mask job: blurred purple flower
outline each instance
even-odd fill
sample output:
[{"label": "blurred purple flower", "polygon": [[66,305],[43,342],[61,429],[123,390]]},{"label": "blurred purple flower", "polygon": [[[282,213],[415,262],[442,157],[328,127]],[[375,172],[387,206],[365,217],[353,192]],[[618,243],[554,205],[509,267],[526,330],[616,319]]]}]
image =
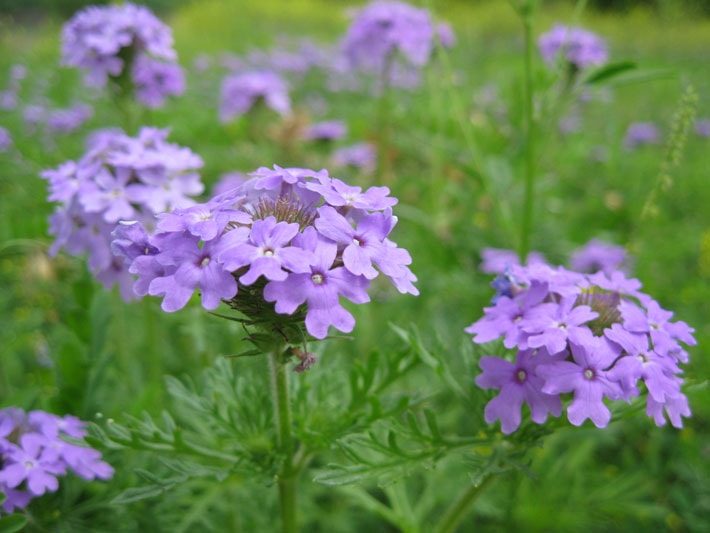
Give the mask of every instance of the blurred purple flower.
[{"label": "blurred purple flower", "polygon": [[46,116],[46,122],[48,131],[55,134],[65,134],[70,133],[78,129],[93,116],[93,109],[90,105],[84,104],[78,104],[71,107],[63,109],[56,109],[48,112]]},{"label": "blurred purple flower", "polygon": [[226,122],[245,114],[261,102],[268,107],[281,115],[290,113],[291,105],[286,82],[277,73],[270,71],[250,71],[228,76],[222,83],[220,109],[220,121]]},{"label": "blurred purple flower", "polygon": [[334,141],[343,138],[347,133],[347,125],[342,121],[335,120],[331,121],[325,121],[312,124],[306,128],[303,134],[303,139],[311,141]]},{"label": "blurred purple flower", "polygon": [[147,107],[152,108],[157,108],[162,106],[168,97],[181,95],[185,89],[185,78],[183,70],[179,64],[155,60],[145,56],[141,56],[134,62],[132,73],[135,86],[137,99]]},{"label": "blurred purple flower", "polygon": [[624,270],[625,265],[628,261],[628,255],[623,247],[607,243],[597,239],[593,239],[586,244],[572,253],[570,260],[570,265],[573,270],[584,273],[593,273],[601,271],[610,275],[613,271]]},{"label": "blurred purple flower", "polygon": [[568,63],[579,69],[583,69],[590,66],[598,66],[607,62],[608,54],[605,42],[595,34],[582,28],[556,25],[548,32],[540,36],[538,43],[541,55],[548,64],[553,64],[562,56]]},{"label": "blurred purple flower", "polygon": [[[479,268],[483,272],[489,274],[503,274],[512,266],[516,266],[520,264],[519,256],[514,250],[492,248],[488,248],[484,248],[481,252],[482,261]],[[533,251],[528,254],[527,265],[538,264],[546,264],[546,259],[541,253]]]},{"label": "blurred purple flower", "polygon": [[697,119],[695,122],[695,131],[698,136],[705,138],[710,138],[710,119]]},{"label": "blurred purple flower", "polygon": [[6,128],[0,126],[0,153],[6,152],[12,146],[13,142],[9,132]]},{"label": "blurred purple flower", "polygon": [[332,161],[335,166],[342,167],[352,167],[361,169],[367,172],[373,172],[376,162],[376,151],[373,145],[369,143],[360,143],[345,147],[340,148],[333,153]]},{"label": "blurred purple flower", "polygon": [[634,149],[640,146],[647,145],[656,145],[661,143],[661,133],[658,127],[654,124],[650,122],[638,122],[630,124],[624,137],[624,147],[628,149]]}]

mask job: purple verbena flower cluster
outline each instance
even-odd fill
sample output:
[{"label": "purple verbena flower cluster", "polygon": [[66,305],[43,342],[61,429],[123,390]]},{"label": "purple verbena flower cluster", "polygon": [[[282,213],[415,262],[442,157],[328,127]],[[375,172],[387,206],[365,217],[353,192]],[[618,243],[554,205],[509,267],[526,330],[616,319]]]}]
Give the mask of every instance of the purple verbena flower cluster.
[{"label": "purple verbena flower cluster", "polygon": [[58,490],[59,483],[57,478],[71,472],[86,480],[102,479],[107,480],[113,476],[113,468],[101,459],[100,452],[85,445],[73,442],[68,439],[81,440],[86,436],[85,423],[72,415],[61,417],[42,411],[32,411],[26,414],[22,409],[10,407],[0,410],[0,492],[6,496],[1,509],[8,513],[25,508],[33,498]]},{"label": "purple verbena flower cluster", "polygon": [[506,349],[516,350],[515,361],[494,357],[483,357],[480,362],[482,373],[475,379],[479,387],[501,391],[485,408],[485,418],[488,424],[500,419],[503,433],[511,433],[520,426],[522,403],[528,404],[533,422],[542,424],[548,415],[559,416],[569,393],[572,399],[565,407],[569,421],[578,427],[588,418],[598,427],[606,427],[612,415],[604,400],[629,400],[640,395],[639,381],[647,391],[647,413],[660,426],[666,423],[664,411],[674,427],[682,427],[682,418],[691,415],[686,396],[680,391],[683,381],[679,364],[689,361],[684,345],[696,345],[692,329],[682,321],[671,322],[673,313],[662,309],[658,303],[640,290],[642,283],[619,272],[585,274],[539,264],[525,267],[517,266],[509,268],[509,291],[484,310],[484,316],[467,328],[475,343],[484,344],[501,338]]},{"label": "purple verbena flower cluster", "polygon": [[158,19],[148,8],[130,3],[120,5],[100,6],[90,6],[76,13],[65,25],[62,32],[62,60],[65,65],[77,67],[84,70],[86,82],[94,86],[104,86],[108,79],[130,78],[134,86],[138,100],[150,107],[160,107],[167,96],[181,94],[184,90],[184,75],[176,60],[171,29]]},{"label": "purple verbena flower cluster", "polygon": [[49,251],[53,255],[63,248],[72,255],[88,254],[89,268],[107,288],[118,282],[125,299],[133,297],[130,276],[120,257],[115,257],[111,252],[111,233],[120,220],[151,220],[154,215],[170,209],[188,207],[194,203],[190,197],[201,193],[203,188],[198,171],[203,164],[201,158],[188,149],[166,142],[168,131],[144,127],[135,139],[120,131],[106,130],[91,135],[87,153],[77,161],[67,161],[55,169],[44,171],[41,176],[49,182],[49,200],[60,204],[50,218],[50,232],[56,239]]},{"label": "purple verbena flower cluster", "polygon": [[319,141],[326,142],[338,140],[344,137],[347,132],[347,126],[342,120],[332,120],[328,121],[324,121],[312,124],[307,127],[303,133],[303,139],[310,141]]},{"label": "purple verbena flower cluster", "polygon": [[586,244],[573,252],[570,259],[570,266],[575,272],[590,273],[594,273],[600,271],[611,275],[616,270],[626,271],[625,265],[629,262],[628,255],[624,247],[608,243],[598,239],[592,239]]},{"label": "purple verbena flower cluster", "polygon": [[556,25],[548,32],[540,36],[538,43],[540,52],[544,60],[549,64],[553,64],[561,57],[569,64],[580,70],[592,66],[598,66],[607,62],[608,54],[605,42],[597,35],[585,29],[560,25]]},{"label": "purple verbena flower cluster", "polygon": [[245,114],[254,108],[257,104],[262,103],[282,116],[290,113],[291,105],[287,83],[277,72],[265,70],[256,70],[232,74],[225,78],[222,84],[220,104],[220,118],[222,122],[227,122]]},{"label": "purple verbena flower cluster", "polygon": [[343,332],[351,332],[355,319],[340,303],[341,296],[355,303],[369,302],[368,286],[382,272],[401,293],[419,294],[413,283],[417,279],[407,266],[412,262],[409,253],[390,240],[389,236],[397,221],[391,209],[397,202],[386,187],[372,187],[364,191],[329,176],[328,171],[274,166],[273,170],[262,166],[244,184],[205,203],[159,215],[155,234],[150,234],[141,223],[120,225],[115,232],[114,250],[130,264],[129,270],[138,277],[133,290],[139,297],[147,294],[163,297],[162,308],[167,312],[177,311],[186,305],[196,289],[200,291],[203,308],[214,309],[223,301],[248,314],[239,304],[242,294],[255,294],[259,301],[273,303],[277,315],[292,315],[300,310],[305,312],[305,327],[313,337],[324,339],[330,325]]},{"label": "purple verbena flower cluster", "polygon": [[637,122],[629,125],[623,142],[624,147],[631,150],[646,145],[658,145],[661,141],[661,133],[658,127],[653,122]]}]

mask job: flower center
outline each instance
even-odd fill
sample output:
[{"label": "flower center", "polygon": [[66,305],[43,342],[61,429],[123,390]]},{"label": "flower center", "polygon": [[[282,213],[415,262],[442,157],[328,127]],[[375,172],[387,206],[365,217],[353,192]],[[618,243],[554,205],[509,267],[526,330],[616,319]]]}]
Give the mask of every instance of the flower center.
[{"label": "flower center", "polygon": [[585,379],[590,380],[592,380],[595,376],[595,374],[593,370],[589,368],[588,368],[584,370],[583,374]]},{"label": "flower center", "polygon": [[363,243],[361,239],[357,238],[353,238],[353,240],[352,242],[357,246],[362,246]]},{"label": "flower center", "polygon": [[272,249],[268,248],[267,248],[263,250],[262,255],[266,257],[272,257],[274,256],[274,252]]},{"label": "flower center", "polygon": [[199,264],[200,264],[200,266],[204,268],[205,267],[210,263],[211,258],[208,256],[202,259]]},{"label": "flower center", "polygon": [[24,462],[24,467],[27,469],[31,469],[35,467],[35,462],[30,460],[28,460]]},{"label": "flower center", "polygon": [[526,380],[527,376],[527,374],[525,370],[519,369],[516,375],[518,382],[522,383]]},{"label": "flower center", "polygon": [[312,282],[316,285],[321,285],[324,281],[324,277],[322,274],[316,273],[311,276],[311,278]]},{"label": "flower center", "polygon": [[582,294],[577,298],[575,305],[588,305],[594,312],[598,313],[598,317],[594,319],[586,324],[593,332],[596,336],[601,336],[606,328],[610,328],[613,324],[622,322],[622,318],[618,309],[621,299],[618,293],[593,286],[584,290]]},{"label": "flower center", "polygon": [[638,354],[637,358],[642,362],[644,363],[648,362],[648,355],[645,353],[640,353],[642,354]]}]

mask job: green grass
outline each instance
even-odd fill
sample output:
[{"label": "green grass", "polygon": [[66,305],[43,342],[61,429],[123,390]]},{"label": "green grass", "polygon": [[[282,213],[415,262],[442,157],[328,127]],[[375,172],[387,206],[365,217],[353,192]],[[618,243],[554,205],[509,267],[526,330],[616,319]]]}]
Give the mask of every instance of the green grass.
[{"label": "green grass", "polygon": [[[671,75],[609,89],[609,102],[595,98],[580,109],[583,131],[563,138],[556,131],[553,112],[540,117],[537,199],[532,246],[561,263],[575,247],[598,235],[629,247],[635,257],[635,273],[661,304],[695,327],[699,343],[687,368],[688,394],[694,414],[683,430],[656,427],[641,412],[627,413],[605,430],[564,426],[530,453],[529,477],[518,471],[505,474],[479,498],[463,530],[579,531],[673,530],[707,532],[710,509],[708,350],[710,339],[710,189],[707,184],[708,141],[690,134],[680,166],[672,170],[673,185],[658,198],[659,216],[641,221],[638,216],[661,167],[664,149],[649,147],[628,153],[620,143],[631,121],[654,120],[667,133],[685,86],[691,84],[700,96],[699,116],[710,116],[710,21],[671,13],[662,20],[641,9],[621,16],[584,12],[579,22],[608,38],[614,59],[635,61],[643,71],[668,70]],[[477,272],[480,251],[484,246],[516,247],[522,198],[522,32],[513,10],[504,2],[430,2],[438,16],[453,22],[460,42],[445,62],[432,64],[419,91],[397,94],[392,108],[394,171],[387,184],[401,201],[395,239],[412,252],[421,295],[417,299],[382,289],[372,304],[352,308],[358,321],[353,341],[329,341],[321,348],[320,361],[299,384],[300,436],[306,439],[310,428],[326,427],[343,406],[336,386],[376,351],[389,355],[404,349],[388,323],[418,327],[425,345],[444,363],[468,396],[463,401],[440,373],[422,363],[396,383],[391,401],[408,393],[436,411],[445,432],[470,437],[486,431],[481,421],[481,395],[474,390],[475,358],[463,328],[477,318],[490,297],[489,278]],[[124,119],[104,96],[95,100],[95,116],[83,131],[53,140],[26,131],[17,112],[0,115],[15,139],[16,150],[0,155],[0,400],[2,404],[72,413],[105,426],[105,419],[169,411],[186,427],[201,427],[169,392],[163,375],[195,379],[221,355],[237,354],[244,346],[239,329],[204,313],[197,304],[168,317],[154,299],[127,305],[92,282],[81,260],[62,255],[49,259],[46,217],[51,211],[39,171],[81,155],[84,135],[92,128],[123,125]],[[174,530],[269,531],[277,512],[273,486],[233,471],[223,480],[200,478],[178,485],[153,498],[123,505],[108,503],[125,489],[145,484],[135,468],[169,475],[158,453],[104,449],[118,476],[109,484],[69,481],[59,494],[46,497],[33,508],[37,524],[61,531]],[[282,34],[334,41],[348,24],[342,10],[350,3],[319,0],[236,2],[210,0],[194,3],[168,15],[185,66],[200,53],[241,52],[270,45]],[[172,128],[171,140],[188,146],[205,158],[204,182],[213,184],[222,172],[278,163],[315,167],[327,166],[326,152],[246,138],[243,126],[226,127],[217,122],[218,72],[200,76],[191,71],[188,95],[144,116],[143,123]],[[0,24],[0,81],[10,64],[23,61],[31,69],[22,100],[35,100],[43,83],[49,101],[62,106],[84,96],[78,73],[57,68],[60,21],[49,21],[35,28]],[[475,469],[470,457],[452,456],[432,469],[414,468],[405,482],[382,488],[369,481],[362,484],[377,502],[402,502],[403,491],[415,510],[398,509],[403,518],[415,516],[424,532],[466,485]],[[393,531],[379,513],[362,511],[362,494],[313,483],[311,472],[301,479],[301,520],[305,531]],[[321,93],[328,102],[328,117],[347,120],[350,142],[376,138],[373,100],[364,94],[327,94],[317,75],[294,87],[294,106],[304,113],[307,97]],[[228,364],[257,390],[266,384],[261,360],[228,359]],[[572,7],[544,4],[536,28],[537,33],[573,16]],[[507,112],[501,115],[477,105],[475,95],[494,83]],[[345,458],[324,439],[315,470]],[[548,85],[550,76],[539,63],[535,80],[540,90]],[[596,163],[589,155],[597,146],[605,149],[609,159]],[[247,437],[270,449],[257,425]],[[372,178],[351,174],[346,179],[371,185]]]}]

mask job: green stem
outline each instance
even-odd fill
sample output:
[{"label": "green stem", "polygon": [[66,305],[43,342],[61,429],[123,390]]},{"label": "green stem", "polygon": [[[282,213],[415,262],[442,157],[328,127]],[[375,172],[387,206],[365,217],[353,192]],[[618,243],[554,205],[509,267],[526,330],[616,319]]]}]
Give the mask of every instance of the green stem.
[{"label": "green stem", "polygon": [[532,74],[533,43],[532,24],[532,8],[530,6],[521,13],[524,30],[524,124],[525,146],[525,183],[521,233],[519,252],[521,262],[524,263],[530,250],[530,244],[533,221],[534,205],[535,161],[535,147],[534,140],[535,132],[533,99],[534,93]]},{"label": "green stem", "polygon": [[453,533],[468,512],[471,506],[484,489],[495,477],[489,476],[479,483],[470,485],[466,490],[445,513],[438,526],[433,530],[437,533]]},{"label": "green stem", "polygon": [[287,533],[293,533],[297,531],[296,518],[296,478],[297,472],[294,468],[293,458],[294,454],[294,440],[292,434],[292,427],[290,401],[286,365],[280,360],[281,352],[280,347],[269,354],[269,367],[271,382],[271,388],[279,450],[284,457],[284,462],[278,477],[278,485],[282,524],[282,532]]},{"label": "green stem", "polygon": [[390,142],[391,110],[392,105],[390,95],[391,92],[390,83],[391,72],[394,60],[394,56],[391,52],[386,58],[381,74],[380,87],[381,93],[378,100],[377,121],[378,130],[377,135],[377,179],[381,182],[389,177],[390,170],[389,159]]}]

